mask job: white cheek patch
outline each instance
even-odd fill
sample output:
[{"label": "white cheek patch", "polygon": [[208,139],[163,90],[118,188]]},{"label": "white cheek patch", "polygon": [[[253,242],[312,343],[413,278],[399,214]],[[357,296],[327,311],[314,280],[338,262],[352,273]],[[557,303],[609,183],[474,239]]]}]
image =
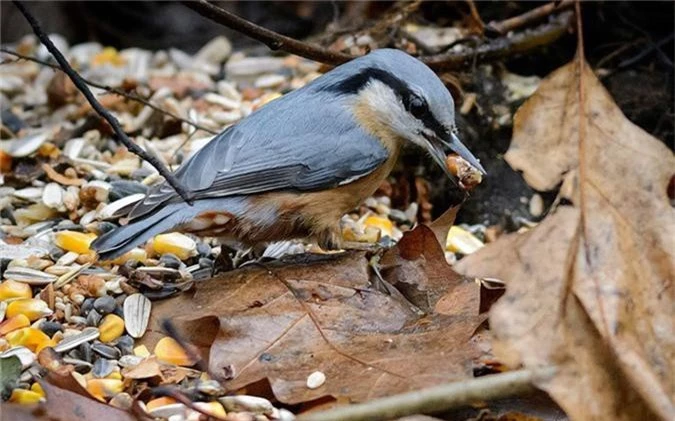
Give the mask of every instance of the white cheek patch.
[{"label": "white cheek patch", "polygon": [[400,99],[391,87],[380,81],[376,80],[372,80],[359,92],[359,100],[366,104],[368,108],[378,120],[378,123],[386,127],[398,136],[414,141],[414,138],[418,132],[424,128],[423,124],[411,115],[404,107]]}]

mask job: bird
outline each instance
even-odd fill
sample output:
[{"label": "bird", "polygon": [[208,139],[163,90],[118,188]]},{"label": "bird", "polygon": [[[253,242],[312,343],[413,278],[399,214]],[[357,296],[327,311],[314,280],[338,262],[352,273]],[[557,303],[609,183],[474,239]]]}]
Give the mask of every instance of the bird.
[{"label": "bird", "polygon": [[126,225],[115,228],[98,237],[90,246],[102,260],[113,259],[163,232],[176,231],[217,237],[226,242],[249,245],[294,239],[310,239],[326,250],[340,249],[343,243],[340,226],[341,217],[374,193],[393,168],[403,146],[414,145],[425,150],[456,184],[456,178],[445,165],[447,147],[485,175],[485,169],[458,138],[452,96],[438,76],[422,62],[404,52],[394,49],[378,49],[334,68],[304,86],[270,102],[217,135],[176,169],[175,176],[193,195],[193,204],[187,204],[166,181],[155,185],[129,212]]}]

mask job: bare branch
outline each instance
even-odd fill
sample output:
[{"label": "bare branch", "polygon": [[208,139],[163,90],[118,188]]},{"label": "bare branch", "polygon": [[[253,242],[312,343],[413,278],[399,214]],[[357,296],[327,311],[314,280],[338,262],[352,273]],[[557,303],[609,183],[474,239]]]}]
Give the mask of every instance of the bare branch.
[{"label": "bare branch", "polygon": [[170,171],[155,157],[148,154],[140,147],[131,141],[121,127],[119,121],[107,110],[99,103],[80,75],[73,69],[60,51],[55,46],[43,30],[37,20],[27,9],[22,1],[14,0],[14,3],[29,23],[36,35],[56,60],[62,69],[81,93],[82,93],[95,111],[109,123],[117,137],[129,150],[154,166],[158,171],[180,196],[186,202],[192,204],[192,195],[184,188],[171,171]]},{"label": "bare branch", "polygon": [[518,16],[497,22],[493,21],[489,23],[486,27],[487,30],[500,35],[505,35],[509,32],[528,25],[545,17],[555,12],[565,10],[571,8],[574,4],[574,0],[563,0],[559,2],[554,2],[538,7]]},{"label": "bare branch", "polygon": [[346,62],[356,57],[340,52],[331,51],[322,47],[297,40],[280,34],[255,24],[232,13],[210,3],[205,0],[198,0],[194,1],[184,1],[183,4],[205,17],[250,37],[263,43],[273,50],[282,50],[289,53],[327,64],[338,65]]},{"label": "bare branch", "polygon": [[555,374],[556,368],[550,367],[537,370],[521,370],[486,376],[468,380],[445,384],[430,388],[392,396],[355,405],[347,405],[319,412],[312,412],[298,416],[298,421],[374,421],[396,419],[409,415],[434,413],[467,406],[473,403],[519,395],[537,390],[533,383],[547,379]]},{"label": "bare branch", "polygon": [[[538,47],[552,43],[565,33],[570,22],[571,14],[563,13],[548,23],[530,31],[517,34],[512,37],[495,39],[479,46],[459,52],[451,52],[434,55],[417,57],[436,71],[458,70],[470,66],[477,61],[489,61],[528,51]],[[204,0],[185,1],[184,4],[207,18],[264,43],[273,50],[280,50],[330,65],[338,65],[357,57],[343,53],[331,51],[327,49],[282,35],[253,23]]]},{"label": "bare branch", "polygon": [[[176,120],[187,124],[214,135],[219,133],[192,121],[181,117],[156,105],[135,93],[126,91],[94,82],[82,77],[82,80],[88,85],[124,97],[128,99],[145,105],[155,110]],[[64,71],[58,66],[31,56],[27,56],[5,48],[0,48],[0,52],[16,57],[22,60],[31,61],[36,63],[60,71]]]}]

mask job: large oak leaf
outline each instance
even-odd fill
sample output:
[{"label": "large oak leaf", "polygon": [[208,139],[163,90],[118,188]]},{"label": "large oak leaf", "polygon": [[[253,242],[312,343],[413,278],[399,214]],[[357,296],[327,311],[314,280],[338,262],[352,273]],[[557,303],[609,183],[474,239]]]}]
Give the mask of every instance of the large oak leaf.
[{"label": "large oak leaf", "polygon": [[541,385],[573,419],[675,419],[673,406],[675,369],[674,296],[675,211],[669,202],[667,189],[675,168],[674,155],[659,141],[626,119],[590,68],[579,56],[576,61],[557,70],[542,82],[537,92],[520,108],[515,120],[513,142],[505,158],[536,189],[548,190],[562,183],[560,193],[571,205],[559,205],[535,228],[524,234],[508,235],[461,261],[455,268],[462,274],[500,278],[507,283],[507,293],[492,309],[490,323],[496,337],[495,350],[497,356],[514,366],[558,365],[561,369],[555,378]]}]

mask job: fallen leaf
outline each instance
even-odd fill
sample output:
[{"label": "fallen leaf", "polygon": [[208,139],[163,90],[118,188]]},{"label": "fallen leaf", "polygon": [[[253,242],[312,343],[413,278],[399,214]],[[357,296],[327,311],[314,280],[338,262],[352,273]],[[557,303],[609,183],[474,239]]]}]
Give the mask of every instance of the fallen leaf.
[{"label": "fallen leaf", "polygon": [[494,350],[498,358],[512,366],[533,367],[555,365],[560,366],[559,375],[540,385],[574,419],[675,419],[672,381],[675,376],[675,351],[673,301],[675,211],[668,202],[667,187],[675,168],[674,155],[659,141],[626,119],[588,65],[578,57],[576,61],[560,68],[542,82],[537,92],[518,111],[514,125],[514,139],[505,159],[537,190],[548,190],[562,183],[560,195],[571,202],[571,206],[559,205],[535,228],[526,233],[506,235],[455,265],[458,272],[473,276],[496,277],[506,282],[508,292],[493,306],[490,322],[495,337]]},{"label": "fallen leaf", "polygon": [[85,397],[76,393],[57,387],[45,381],[39,382],[46,394],[46,403],[44,403],[44,408],[49,420],[56,421],[90,420],[133,421],[137,419],[128,412],[97,401],[92,398]]},{"label": "fallen leaf", "polygon": [[1,400],[6,401],[10,396],[13,389],[17,386],[22,370],[22,365],[20,359],[15,356],[5,357],[0,359],[0,373],[2,376],[0,379],[0,390]]},{"label": "fallen leaf", "polygon": [[145,379],[155,377],[160,377],[161,379],[162,374],[160,365],[155,357],[149,357],[140,362],[139,364],[122,370],[122,374],[125,379]]},{"label": "fallen leaf", "polygon": [[[408,242],[415,246],[403,251],[402,255],[427,262],[406,261],[397,250],[397,259],[388,258],[399,266],[414,265],[407,273],[413,273],[419,281],[424,275],[440,269],[423,288],[430,312],[422,314],[400,295],[388,295],[372,288],[368,261],[362,253],[347,253],[336,256],[303,256],[304,261],[289,264],[277,262],[264,266],[246,267],[197,284],[193,297],[187,294],[158,304],[153,309],[150,327],[143,340],[149,349],[160,336],[158,331],[159,321],[169,317],[187,341],[202,340],[194,344],[203,350],[212,376],[220,378],[228,389],[234,390],[268,379],[276,398],[285,403],[305,402],[325,396],[360,401],[471,376],[472,362],[481,354],[470,340],[481,319],[478,315],[478,286],[454,274],[445,261],[443,253],[430,229],[423,227],[408,234],[418,237]],[[469,304],[445,314],[434,311],[436,303],[449,294],[451,298],[459,293]],[[306,388],[307,375],[319,370],[326,375],[326,382],[317,389]],[[211,338],[210,350],[205,350],[206,338]],[[393,280],[391,272],[384,277]],[[199,329],[203,331],[202,335],[193,333]]]}]

